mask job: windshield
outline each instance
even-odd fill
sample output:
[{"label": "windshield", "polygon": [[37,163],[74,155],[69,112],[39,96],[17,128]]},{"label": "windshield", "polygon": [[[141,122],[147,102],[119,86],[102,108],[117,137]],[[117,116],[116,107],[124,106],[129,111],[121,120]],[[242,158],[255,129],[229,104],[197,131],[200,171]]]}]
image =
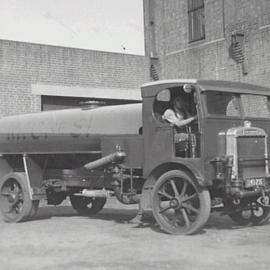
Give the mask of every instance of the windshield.
[{"label": "windshield", "polygon": [[266,96],[252,95],[241,95],[242,105],[243,109],[243,113],[245,117],[267,118],[270,118],[269,105],[268,99],[270,98]]},{"label": "windshield", "polygon": [[270,118],[269,101],[269,97],[261,95],[239,94],[225,92],[211,91],[207,91],[206,94],[206,105],[208,114],[213,115],[231,117],[241,117],[241,107],[242,111],[243,117],[264,118]]},{"label": "windshield", "polygon": [[236,94],[230,93],[219,92],[215,91],[210,91],[212,92],[207,92],[206,101],[208,113],[211,114],[223,116],[227,116],[240,117],[240,113],[239,98]]}]

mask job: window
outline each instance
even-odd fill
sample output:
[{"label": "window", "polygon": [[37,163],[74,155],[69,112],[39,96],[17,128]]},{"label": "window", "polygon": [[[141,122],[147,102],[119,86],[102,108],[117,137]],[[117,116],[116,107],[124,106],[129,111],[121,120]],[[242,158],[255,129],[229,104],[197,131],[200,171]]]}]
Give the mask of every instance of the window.
[{"label": "window", "polygon": [[163,90],[160,92],[158,94],[156,98],[157,101],[170,102],[171,99],[171,95],[170,90],[166,89],[164,90]]},{"label": "window", "polygon": [[243,108],[244,116],[247,117],[267,118],[270,118],[270,115],[268,103],[268,99],[266,96],[252,95],[241,95],[242,104]]},{"label": "window", "polygon": [[182,102],[181,103],[182,108],[187,112],[187,115],[196,115],[197,111],[195,102],[194,97],[194,93],[193,91],[186,93],[183,86],[179,86],[181,87],[174,87],[169,89],[165,89],[159,92],[156,97],[153,106],[153,114],[156,119],[164,123],[164,121],[162,117],[167,109],[171,109],[171,110],[175,109],[173,104],[175,100],[175,99],[180,97]]},{"label": "window", "polygon": [[204,5],[204,0],[188,0],[188,9],[189,29],[189,41],[191,42],[203,39],[205,38],[205,24]]},{"label": "window", "polygon": [[208,91],[210,92],[207,92],[207,96],[206,101],[208,113],[211,114],[230,117],[240,117],[240,109],[239,100],[238,96],[232,93],[228,93],[212,91]]},{"label": "window", "polygon": [[238,94],[226,92],[208,91],[206,93],[206,103],[208,114],[230,117],[241,117],[240,103],[241,101],[242,113],[242,117],[249,118],[247,117],[260,118],[270,118],[270,108],[269,103],[270,97],[265,96],[261,95]]},{"label": "window", "polygon": [[158,121],[163,122],[164,122],[162,116],[166,110],[167,109],[171,107],[171,93],[169,89],[165,89],[158,93],[158,94],[156,97],[153,110],[154,116]]}]

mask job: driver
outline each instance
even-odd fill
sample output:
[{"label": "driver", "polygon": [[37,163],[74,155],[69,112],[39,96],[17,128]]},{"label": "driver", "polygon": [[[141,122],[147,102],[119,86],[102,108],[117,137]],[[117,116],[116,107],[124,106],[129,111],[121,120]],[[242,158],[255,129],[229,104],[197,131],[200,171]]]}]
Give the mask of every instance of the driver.
[{"label": "driver", "polygon": [[182,98],[178,96],[179,97],[176,97],[173,103],[173,109],[167,109],[164,113],[162,117],[163,119],[168,121],[171,124],[179,128],[183,127],[189,124],[193,121],[197,119],[197,116],[191,116],[189,112],[185,109],[185,104]]}]

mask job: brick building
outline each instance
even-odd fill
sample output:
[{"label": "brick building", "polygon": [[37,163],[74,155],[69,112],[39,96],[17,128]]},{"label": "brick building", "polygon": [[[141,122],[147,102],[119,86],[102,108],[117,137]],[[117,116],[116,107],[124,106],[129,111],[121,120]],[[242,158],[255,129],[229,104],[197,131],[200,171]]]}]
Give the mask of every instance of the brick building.
[{"label": "brick building", "polygon": [[108,104],[117,104],[125,102],[133,102],[140,99],[140,85],[151,80],[174,78],[194,78],[232,80],[248,82],[270,86],[270,0],[144,0],[145,38],[145,46],[146,56],[128,55],[123,54],[61,47],[4,40],[0,40],[0,116],[78,106],[79,102],[92,101],[102,101]]},{"label": "brick building", "polygon": [[4,40],[0,40],[0,116],[34,112],[42,110],[55,109],[78,106],[80,102],[89,101],[101,101],[107,104],[114,104],[132,102],[140,99],[140,85],[150,80],[149,75],[149,58],[142,56],[78,49],[27,43]]},{"label": "brick building", "polygon": [[243,81],[270,86],[270,0],[161,0],[144,0],[145,26],[146,56],[151,57],[152,67],[152,75],[154,79],[174,78],[178,77],[187,78],[217,79]]}]

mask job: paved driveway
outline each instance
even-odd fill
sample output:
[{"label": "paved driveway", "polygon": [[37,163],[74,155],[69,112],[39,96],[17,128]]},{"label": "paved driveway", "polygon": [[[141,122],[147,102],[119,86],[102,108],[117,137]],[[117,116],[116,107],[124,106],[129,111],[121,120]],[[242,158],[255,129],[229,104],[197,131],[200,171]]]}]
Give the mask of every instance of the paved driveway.
[{"label": "paved driveway", "polygon": [[41,207],[35,220],[17,224],[8,224],[0,221],[0,270],[7,270],[25,269],[29,270],[74,269],[137,269],[141,270],[146,269],[205,269],[209,270],[236,269],[256,269],[261,270],[270,268],[270,223],[260,227],[238,227],[229,218],[212,215],[207,225],[201,233],[193,236],[175,236],[162,233],[156,225],[150,213],[147,218],[148,223],[142,227],[127,223],[136,213],[135,206],[125,206],[111,199],[104,209],[94,217],[90,218],[78,216],[67,202],[64,206],[52,207]]}]

